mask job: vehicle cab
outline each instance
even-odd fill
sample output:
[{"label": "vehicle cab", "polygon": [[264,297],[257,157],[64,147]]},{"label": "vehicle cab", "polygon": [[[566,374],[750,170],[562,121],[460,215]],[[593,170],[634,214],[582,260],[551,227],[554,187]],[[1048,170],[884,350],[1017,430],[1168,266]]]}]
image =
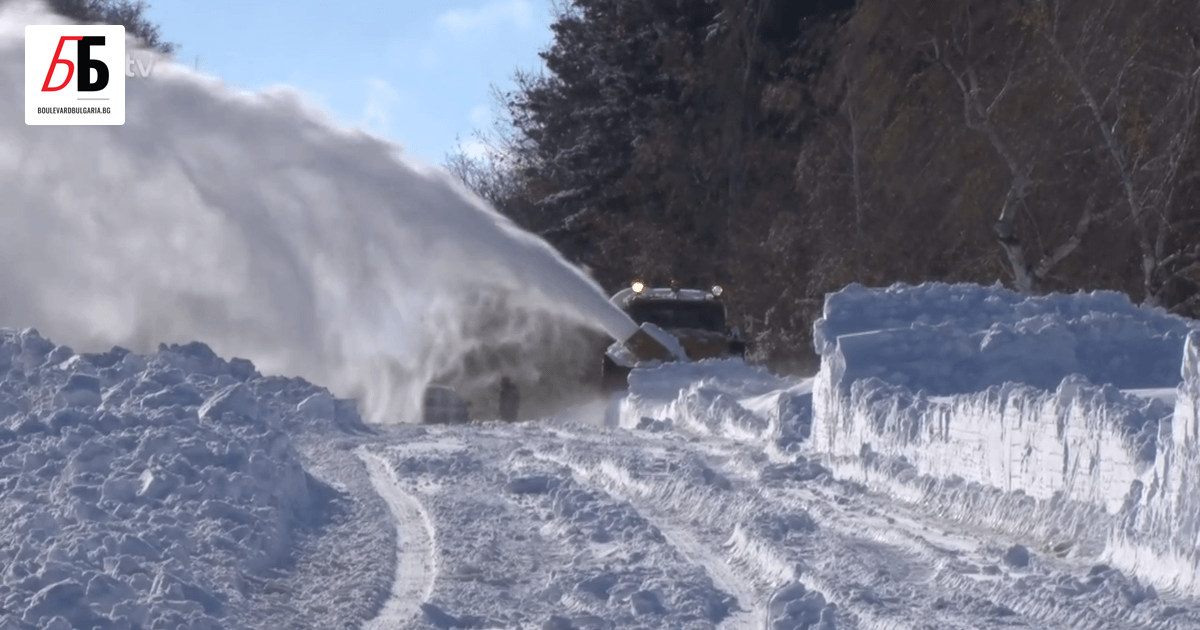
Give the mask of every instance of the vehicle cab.
[{"label": "vehicle cab", "polygon": [[[686,354],[687,361],[697,361],[710,358],[743,357],[747,348],[740,328],[728,326],[726,304],[721,300],[724,290],[719,285],[707,290],[680,288],[676,286],[653,288],[635,280],[631,285],[613,295],[611,301],[639,325],[650,323],[676,338]],[[632,366],[621,362],[611,351],[604,356],[603,377],[606,390],[624,387],[624,380]]]}]

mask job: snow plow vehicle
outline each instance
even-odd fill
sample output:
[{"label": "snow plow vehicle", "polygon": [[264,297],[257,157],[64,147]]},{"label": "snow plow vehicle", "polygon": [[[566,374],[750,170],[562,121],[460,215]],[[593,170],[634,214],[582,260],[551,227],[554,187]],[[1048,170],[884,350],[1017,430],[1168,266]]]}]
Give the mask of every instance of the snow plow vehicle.
[{"label": "snow plow vehicle", "polygon": [[[710,358],[744,357],[747,345],[739,327],[728,325],[726,304],[722,301],[723,288],[718,285],[706,290],[681,288],[674,282],[670,287],[652,288],[640,281],[636,281],[611,297],[611,301],[624,311],[640,327],[639,334],[623,342],[614,342],[608,348],[602,360],[600,380],[602,392],[609,393],[627,388],[627,378],[633,368],[647,361],[697,361]],[[652,336],[649,331],[658,331]]]},{"label": "snow plow vehicle", "polygon": [[[600,392],[608,394],[623,390],[628,386],[628,376],[633,368],[671,362],[689,362],[712,358],[744,357],[746,345],[739,327],[729,327],[722,287],[715,286],[708,290],[682,289],[673,283],[669,288],[651,288],[639,281],[611,296],[610,301],[630,319],[607,337],[589,331],[577,354],[564,355],[558,365],[559,389],[553,391],[553,384],[539,379],[523,384],[535,387],[528,398],[531,403],[541,402],[541,408],[518,414],[521,398],[515,379],[501,372],[476,374],[479,378],[473,384],[469,379],[441,378],[426,388],[422,403],[421,422],[428,424],[464,424],[476,420],[497,419],[511,421],[542,416],[548,408],[594,396],[597,384],[596,366],[600,368],[598,378]],[[499,381],[499,396],[492,396],[493,385]],[[600,352],[603,356],[600,366],[593,362]],[[578,368],[578,381],[571,374]]]}]

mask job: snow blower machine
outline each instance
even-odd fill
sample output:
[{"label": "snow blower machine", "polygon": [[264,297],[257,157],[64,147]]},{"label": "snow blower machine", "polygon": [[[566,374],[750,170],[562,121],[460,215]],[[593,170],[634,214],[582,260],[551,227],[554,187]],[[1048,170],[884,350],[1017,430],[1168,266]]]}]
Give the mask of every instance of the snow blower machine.
[{"label": "snow blower machine", "polygon": [[[574,394],[560,396],[563,402],[579,398],[584,391],[590,396],[597,381],[597,366],[600,392],[607,395],[627,389],[629,375],[633,368],[669,362],[689,362],[712,358],[743,357],[747,348],[740,328],[727,326],[727,314],[720,285],[707,290],[682,289],[674,282],[670,287],[652,288],[638,280],[609,298],[637,326],[623,339],[599,336],[588,341],[578,356],[582,380],[576,382],[579,387],[568,386]],[[479,410],[480,419],[490,418],[496,400],[489,391],[480,391],[450,377],[426,388],[422,406],[422,422],[426,424],[464,424],[473,421],[472,408]],[[506,376],[500,380],[499,411],[494,418],[512,421],[518,419],[519,398],[515,384]],[[598,351],[603,353],[601,364],[592,363]],[[572,372],[568,365],[556,366],[560,372]],[[539,417],[536,409],[525,413],[524,417]],[[574,361],[573,355],[560,357],[567,362]],[[479,382],[487,382],[486,374],[482,374]],[[548,392],[534,392],[548,398]],[[535,384],[543,389],[547,388],[545,383]]]},{"label": "snow blower machine", "polygon": [[620,391],[628,386],[628,376],[634,367],[650,362],[695,361],[711,358],[745,357],[746,343],[740,327],[728,325],[726,304],[722,301],[723,289],[718,285],[708,290],[680,288],[675,281],[668,287],[653,288],[640,281],[636,281],[611,297],[611,301],[624,311],[640,328],[627,340],[613,342],[604,353],[600,373],[600,387],[605,394]]}]

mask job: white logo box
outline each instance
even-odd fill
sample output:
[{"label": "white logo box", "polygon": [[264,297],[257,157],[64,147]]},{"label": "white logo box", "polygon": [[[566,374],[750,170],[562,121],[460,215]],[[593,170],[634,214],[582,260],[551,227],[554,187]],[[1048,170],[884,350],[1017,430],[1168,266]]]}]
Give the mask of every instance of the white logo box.
[{"label": "white logo box", "polygon": [[25,58],[25,120],[27,125],[124,125],[126,112],[125,89],[125,30],[123,26],[95,25],[28,25],[26,29]]}]

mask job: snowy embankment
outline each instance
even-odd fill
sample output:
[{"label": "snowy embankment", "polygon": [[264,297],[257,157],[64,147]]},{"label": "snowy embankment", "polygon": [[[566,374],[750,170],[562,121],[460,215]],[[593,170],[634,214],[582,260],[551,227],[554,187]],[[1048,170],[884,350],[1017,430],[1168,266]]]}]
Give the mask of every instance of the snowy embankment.
[{"label": "snowy embankment", "polygon": [[[629,392],[611,404],[606,424],[624,428],[644,444],[629,451],[582,444],[580,435],[563,433],[563,445],[539,457],[567,467],[573,477],[634,505],[748,613],[723,620],[726,627],[767,622],[767,627],[836,628],[916,627],[1196,628],[1191,600],[1158,593],[1139,573],[1111,569],[1107,545],[1118,524],[1108,505],[1129,491],[1131,479],[1152,469],[1157,422],[1169,414],[1174,391],[1160,386],[1178,379],[1178,364],[1157,354],[1180,346],[1189,328],[1180,320],[1133,308],[1110,295],[1050,298],[1046,303],[1028,303],[997,288],[932,286],[873,291],[852,288],[830,298],[836,308],[847,295],[864,301],[908,300],[911,314],[896,314],[860,302],[847,313],[875,313],[843,373],[859,370],[849,380],[858,404],[875,414],[859,413],[843,400],[844,422],[812,414],[813,401],[830,367],[815,379],[785,379],[735,360],[665,365],[631,372]],[[1129,332],[1106,349],[1112,355],[1139,362],[1124,382],[1134,391],[1091,385],[1077,375],[1049,391],[1032,385],[980,386],[989,377],[1002,382],[1034,372],[1040,384],[1064,382],[1046,367],[1046,355],[1083,340],[1087,347],[1052,358],[1063,371],[1107,380],[1120,375],[1121,362],[1105,361],[1105,341],[1095,328],[1107,335]],[[937,344],[973,335],[937,319],[954,308],[985,332],[987,358],[972,357],[970,340],[948,348]],[[792,618],[777,603],[793,591],[803,595]],[[905,322],[919,321],[916,344],[902,345]],[[1064,478],[1075,486],[1079,498],[1063,497]],[[917,391],[886,383],[880,377],[917,385]],[[1085,466],[1063,474],[1064,450],[1070,451],[1068,465]],[[1012,465],[1008,441],[1023,446]],[[866,340],[891,341],[873,350]],[[1042,336],[1031,344],[1025,329]],[[919,328],[941,324],[933,335]]]},{"label": "snowy embankment", "polygon": [[767,442],[771,451],[788,450],[809,437],[811,426],[811,380],[793,381],[774,376],[764,369],[748,365],[739,359],[710,359],[693,363],[670,363],[647,369],[638,369],[631,372],[629,393],[617,400],[607,423],[629,429],[664,431],[677,427],[683,430],[748,442]]},{"label": "snowy embankment", "polygon": [[1114,533],[1110,546],[1114,563],[1157,578],[1164,584],[1194,593],[1200,592],[1200,550],[1195,543],[1200,537],[1200,487],[1196,483],[1200,468],[1200,333],[1194,332],[1188,336],[1183,355],[1182,383],[1178,386],[1173,417],[1163,422],[1152,474],[1147,482],[1132,489],[1130,502],[1121,513],[1121,527]]},{"label": "snowy embankment", "polygon": [[[309,473],[325,466],[302,455],[297,448],[306,432],[320,435],[327,450],[333,437],[366,432],[351,404],[300,380],[261,376],[247,360],[222,361],[202,344],[165,347],[146,357],[119,350],[83,355],[45,340],[34,331],[0,330],[0,523],[0,628],[216,628],[293,627],[300,609],[306,619],[332,623],[340,617],[372,615],[372,594],[388,588],[371,566],[390,561],[393,546],[379,520],[352,523],[357,508],[344,494]],[[334,560],[309,552],[309,538],[336,532],[346,553]],[[323,544],[322,554],[337,549],[337,541]]]},{"label": "snowy embankment", "polygon": [[[827,298],[824,316],[815,326],[815,341],[823,363],[814,383],[812,447],[840,477],[857,479],[944,514],[1015,534],[1035,537],[1058,554],[1102,552],[1115,565],[1132,571],[1159,586],[1195,591],[1200,585],[1195,572],[1198,499],[1190,478],[1198,462],[1194,425],[1196,395],[1194,322],[1131,305],[1125,296],[1106,292],[1026,298],[998,288],[934,284],[873,291],[853,286]],[[1187,380],[1181,383],[1180,368],[1186,338],[1190,339],[1184,369]]]}]

